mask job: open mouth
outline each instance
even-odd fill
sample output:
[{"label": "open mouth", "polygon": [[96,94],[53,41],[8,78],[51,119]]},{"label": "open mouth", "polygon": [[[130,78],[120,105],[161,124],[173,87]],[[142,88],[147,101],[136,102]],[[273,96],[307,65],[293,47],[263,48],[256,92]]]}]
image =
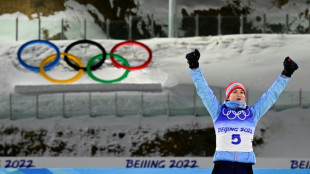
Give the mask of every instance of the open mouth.
[{"label": "open mouth", "polygon": [[241,98],[237,98],[237,101],[241,101]]}]

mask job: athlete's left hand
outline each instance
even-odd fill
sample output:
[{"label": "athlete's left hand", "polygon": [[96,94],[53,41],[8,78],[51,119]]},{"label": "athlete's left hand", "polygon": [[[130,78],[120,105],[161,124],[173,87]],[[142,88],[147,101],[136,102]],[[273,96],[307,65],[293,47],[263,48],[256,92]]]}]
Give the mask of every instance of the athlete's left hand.
[{"label": "athlete's left hand", "polygon": [[297,63],[294,62],[291,58],[287,57],[286,57],[283,63],[284,69],[281,74],[287,76],[287,77],[291,77],[291,76],[294,72],[294,71],[298,69],[298,67]]}]

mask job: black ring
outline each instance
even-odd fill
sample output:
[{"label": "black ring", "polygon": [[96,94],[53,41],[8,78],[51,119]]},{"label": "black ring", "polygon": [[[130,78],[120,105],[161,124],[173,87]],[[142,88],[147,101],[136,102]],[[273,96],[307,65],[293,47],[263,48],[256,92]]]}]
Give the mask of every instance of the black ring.
[{"label": "black ring", "polygon": [[[99,62],[91,66],[91,70],[95,70],[99,68],[105,61],[106,57],[106,52],[104,48],[98,43],[90,40],[81,40],[74,42],[67,46],[64,52],[67,53],[69,53],[69,50],[74,46],[79,44],[86,43],[91,44],[96,46],[102,51],[102,55],[103,55]],[[64,56],[64,59],[67,64],[76,70],[84,69],[82,70],[86,71],[87,67],[81,67],[71,62],[67,56]]]}]

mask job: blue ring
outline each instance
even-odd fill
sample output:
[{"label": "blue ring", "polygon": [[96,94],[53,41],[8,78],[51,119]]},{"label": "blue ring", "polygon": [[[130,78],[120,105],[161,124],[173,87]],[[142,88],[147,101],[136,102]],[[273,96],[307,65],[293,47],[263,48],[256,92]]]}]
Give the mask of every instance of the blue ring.
[{"label": "blue ring", "polygon": [[44,44],[50,46],[55,49],[56,53],[57,51],[57,56],[53,62],[46,66],[44,68],[45,71],[52,69],[53,67],[57,65],[60,60],[60,51],[57,46],[52,43],[48,41],[42,40],[32,40],[22,45],[19,49],[17,54],[18,58],[18,60],[22,66],[23,65],[26,68],[30,70],[38,72],[40,71],[40,67],[37,67],[31,66],[25,63],[21,58],[21,54],[23,50],[26,47],[30,45],[39,43],[40,44]]}]

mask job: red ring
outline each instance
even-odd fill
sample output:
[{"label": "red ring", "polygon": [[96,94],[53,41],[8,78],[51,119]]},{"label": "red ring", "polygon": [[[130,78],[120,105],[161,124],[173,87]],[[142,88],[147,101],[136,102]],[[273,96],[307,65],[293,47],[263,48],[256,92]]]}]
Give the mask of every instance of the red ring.
[{"label": "red ring", "polygon": [[[127,69],[132,71],[135,70],[139,70],[144,68],[148,66],[151,61],[152,57],[152,52],[149,47],[139,42],[135,41],[126,41],[118,44],[113,47],[110,52],[111,53],[110,60],[111,60],[113,65],[118,68],[122,68]],[[147,61],[143,64],[138,66],[133,67],[127,66],[123,66],[125,65],[120,64],[116,61],[112,55],[116,50],[118,48],[125,45],[137,45],[143,48],[149,53],[149,57]]]}]

